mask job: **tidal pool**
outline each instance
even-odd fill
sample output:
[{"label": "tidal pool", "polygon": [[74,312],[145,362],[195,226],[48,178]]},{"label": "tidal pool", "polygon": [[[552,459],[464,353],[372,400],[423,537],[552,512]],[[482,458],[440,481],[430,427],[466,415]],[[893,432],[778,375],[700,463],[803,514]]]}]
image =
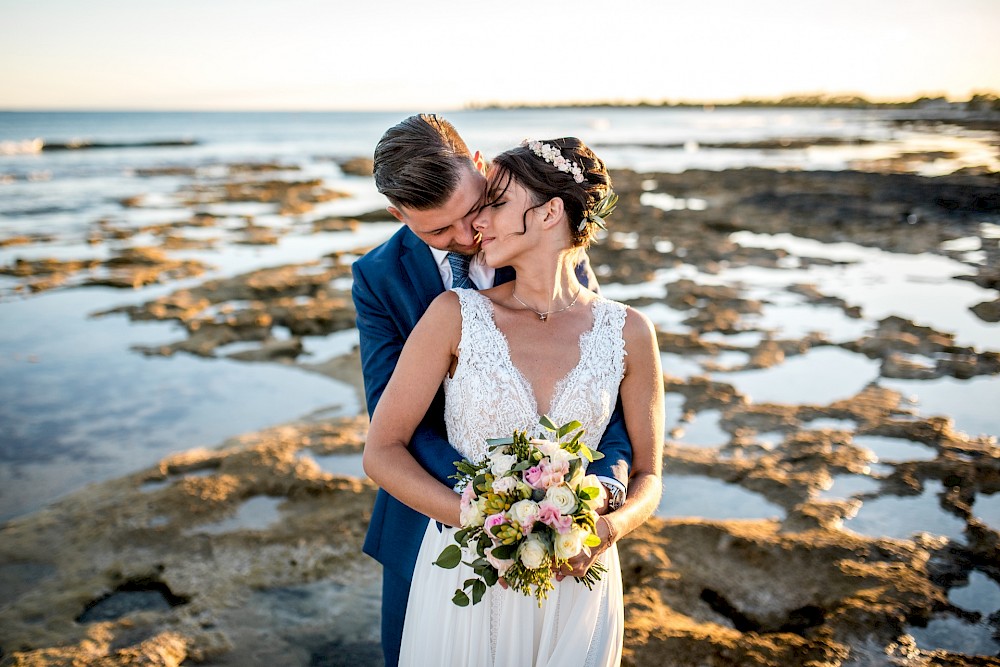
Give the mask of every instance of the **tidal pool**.
[{"label": "tidal pool", "polygon": [[761,496],[737,485],[724,482],[713,478],[696,475],[679,475],[665,474],[663,478],[663,495],[655,516],[664,518],[745,519],[780,519],[784,517],[784,509],[768,501]]},{"label": "tidal pool", "polygon": [[898,539],[910,539],[916,533],[925,532],[946,537],[957,542],[964,542],[965,521],[941,508],[938,500],[944,486],[936,480],[927,480],[924,485],[924,492],[916,496],[902,496],[886,495],[865,501],[855,517],[844,521],[844,528],[860,534],[875,537],[888,537]]}]

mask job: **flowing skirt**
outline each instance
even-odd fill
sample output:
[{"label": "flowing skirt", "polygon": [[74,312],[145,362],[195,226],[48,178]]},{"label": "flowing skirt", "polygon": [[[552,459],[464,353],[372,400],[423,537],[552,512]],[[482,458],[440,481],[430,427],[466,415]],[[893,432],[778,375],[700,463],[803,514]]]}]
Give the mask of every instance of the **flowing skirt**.
[{"label": "flowing skirt", "polygon": [[480,603],[461,608],[451,601],[454,594],[475,573],[464,563],[450,570],[433,565],[442,550],[454,542],[455,529],[446,527],[439,530],[435,521],[429,521],[417,559],[406,611],[399,666],[404,667],[444,666],[466,667],[612,667],[620,664],[624,629],[623,597],[620,564],[616,545],[599,556],[608,570],[591,591],[570,576],[557,583],[540,608],[534,598],[497,586],[489,587]]}]

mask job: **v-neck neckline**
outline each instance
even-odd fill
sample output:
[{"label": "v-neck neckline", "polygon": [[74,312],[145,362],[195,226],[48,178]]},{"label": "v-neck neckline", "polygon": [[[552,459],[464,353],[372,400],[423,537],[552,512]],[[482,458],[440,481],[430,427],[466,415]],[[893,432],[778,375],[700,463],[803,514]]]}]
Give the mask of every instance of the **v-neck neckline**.
[{"label": "v-neck neckline", "polygon": [[496,314],[494,301],[476,291],[477,295],[486,300],[490,315],[489,321],[494,331],[502,341],[502,348],[505,361],[522,383],[534,406],[534,410],[538,418],[547,415],[551,416],[554,408],[558,403],[564,393],[569,380],[580,368],[583,364],[585,359],[585,344],[595,331],[598,323],[597,308],[598,298],[591,302],[591,312],[593,320],[589,329],[580,334],[577,345],[579,356],[577,363],[561,378],[554,385],[549,401],[548,410],[544,413],[540,412],[537,394],[534,387],[521,370],[513,361],[509,342],[506,336],[496,323]]}]

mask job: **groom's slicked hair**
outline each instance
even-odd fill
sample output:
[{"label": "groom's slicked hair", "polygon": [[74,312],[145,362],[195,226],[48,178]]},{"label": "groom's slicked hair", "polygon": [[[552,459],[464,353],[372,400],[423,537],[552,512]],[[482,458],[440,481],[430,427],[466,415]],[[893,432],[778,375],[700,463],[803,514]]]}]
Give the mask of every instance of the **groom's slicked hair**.
[{"label": "groom's slicked hair", "polygon": [[419,114],[408,118],[386,131],[376,146],[374,154],[374,177],[378,191],[387,197],[394,206],[403,206],[418,210],[425,210],[442,206],[453,194],[459,183],[463,169],[475,168],[468,148],[450,122],[434,114]]}]

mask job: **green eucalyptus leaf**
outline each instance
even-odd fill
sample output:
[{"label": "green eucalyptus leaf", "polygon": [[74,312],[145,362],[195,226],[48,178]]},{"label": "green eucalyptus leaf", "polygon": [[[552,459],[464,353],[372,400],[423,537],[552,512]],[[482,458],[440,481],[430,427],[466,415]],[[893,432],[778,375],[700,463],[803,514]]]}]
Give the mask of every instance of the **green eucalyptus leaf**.
[{"label": "green eucalyptus leaf", "polygon": [[445,569],[454,569],[461,561],[461,550],[458,546],[453,544],[445,548],[434,563],[436,565]]},{"label": "green eucalyptus leaf", "polygon": [[487,587],[485,583],[480,580],[476,580],[472,587],[472,600],[473,604],[478,604],[481,600],[486,591]]},{"label": "green eucalyptus leaf", "polygon": [[572,421],[567,423],[560,427],[557,431],[557,437],[561,438],[574,430],[582,427],[582,424],[578,421]]}]

